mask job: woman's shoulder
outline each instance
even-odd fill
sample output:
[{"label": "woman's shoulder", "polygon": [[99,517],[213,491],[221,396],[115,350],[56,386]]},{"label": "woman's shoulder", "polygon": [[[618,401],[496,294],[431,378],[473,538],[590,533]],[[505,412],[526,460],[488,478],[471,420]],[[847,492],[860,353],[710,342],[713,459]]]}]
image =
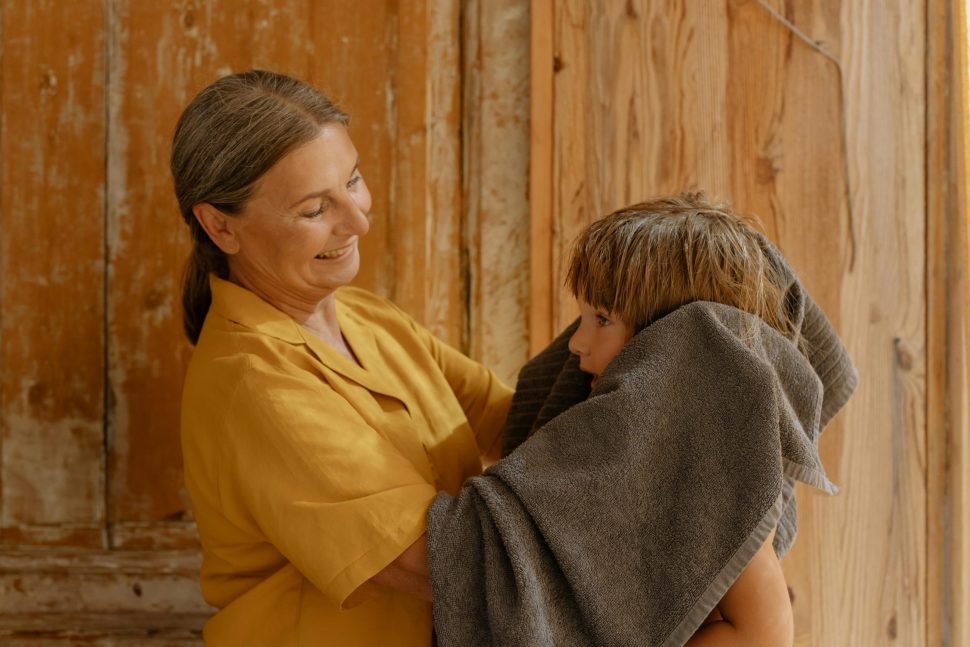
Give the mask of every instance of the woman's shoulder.
[{"label": "woman's shoulder", "polygon": [[292,388],[295,383],[310,385],[316,390],[327,391],[332,390],[327,382],[318,375],[310,372],[311,361],[305,348],[299,344],[292,344],[267,334],[238,326],[238,330],[207,330],[199,339],[190,361],[183,385],[183,407],[195,406],[209,408],[224,406],[232,402],[258,396],[277,385],[286,384]]}]

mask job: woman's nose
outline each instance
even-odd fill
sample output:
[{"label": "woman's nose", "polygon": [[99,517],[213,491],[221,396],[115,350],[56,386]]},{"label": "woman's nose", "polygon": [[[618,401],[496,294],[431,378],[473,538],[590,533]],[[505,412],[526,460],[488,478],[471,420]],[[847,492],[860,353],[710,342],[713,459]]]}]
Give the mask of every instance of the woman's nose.
[{"label": "woman's nose", "polygon": [[334,232],[340,235],[354,235],[361,236],[367,233],[369,229],[369,221],[367,217],[367,209],[361,208],[370,204],[362,205],[350,198],[341,213],[341,217],[340,221],[334,228]]}]

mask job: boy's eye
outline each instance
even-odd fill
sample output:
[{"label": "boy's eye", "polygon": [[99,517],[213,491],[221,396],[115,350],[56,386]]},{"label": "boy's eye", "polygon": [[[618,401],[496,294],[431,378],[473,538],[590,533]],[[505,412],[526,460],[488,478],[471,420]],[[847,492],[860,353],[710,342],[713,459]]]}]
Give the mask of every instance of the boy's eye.
[{"label": "boy's eye", "polygon": [[596,316],[598,325],[603,326],[609,325],[613,323],[610,319],[603,315],[597,314]]}]

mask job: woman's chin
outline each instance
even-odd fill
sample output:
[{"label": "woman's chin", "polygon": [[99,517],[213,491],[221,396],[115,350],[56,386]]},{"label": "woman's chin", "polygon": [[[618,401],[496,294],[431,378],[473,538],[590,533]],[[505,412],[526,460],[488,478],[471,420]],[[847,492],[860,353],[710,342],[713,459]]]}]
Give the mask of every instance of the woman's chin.
[{"label": "woman's chin", "polygon": [[314,278],[314,283],[332,290],[350,284],[356,277],[359,271],[360,265],[359,255],[355,247],[350,253],[337,259],[321,261],[314,258],[315,264],[312,268],[312,274]]}]

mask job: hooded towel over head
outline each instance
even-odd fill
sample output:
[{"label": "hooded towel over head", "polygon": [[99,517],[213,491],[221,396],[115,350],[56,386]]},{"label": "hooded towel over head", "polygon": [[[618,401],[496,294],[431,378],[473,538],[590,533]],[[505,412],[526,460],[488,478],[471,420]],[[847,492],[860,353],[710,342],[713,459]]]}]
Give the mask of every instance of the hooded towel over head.
[{"label": "hooded towel over head", "polygon": [[817,454],[818,434],[848,399],[857,384],[857,375],[833,328],[772,245],[762,242],[787,283],[784,301],[803,340],[803,350],[758,318],[723,304],[696,302],[680,307],[639,332],[616,357],[589,393],[589,380],[565,347],[576,323],[522,369],[505,431],[507,456],[481,476],[470,479],[456,497],[440,492],[428,512],[428,551],[438,645],[541,645],[682,645],[689,639],[775,528],[774,548],[780,556],[793,544],[796,530],[793,486],[796,479],[833,494]]}]

